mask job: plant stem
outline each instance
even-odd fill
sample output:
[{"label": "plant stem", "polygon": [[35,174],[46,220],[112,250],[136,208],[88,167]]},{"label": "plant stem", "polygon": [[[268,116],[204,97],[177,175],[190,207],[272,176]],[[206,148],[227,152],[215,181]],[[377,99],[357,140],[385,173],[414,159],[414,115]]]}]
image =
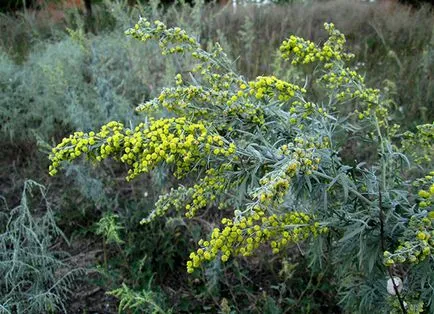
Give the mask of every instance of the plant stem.
[{"label": "plant stem", "polygon": [[[381,187],[379,187],[379,198],[380,228],[380,235],[381,247],[383,252],[385,251],[384,228],[384,215],[382,203],[382,196]],[[390,267],[387,267],[388,274],[392,282],[396,296],[397,296],[403,314],[407,314],[407,310],[406,309],[402,298],[401,297],[397,287],[394,278],[393,280],[393,275]]]},{"label": "plant stem", "polygon": [[104,262],[104,266],[106,273],[108,270],[107,253],[107,248],[105,239],[103,236],[103,246]]},{"label": "plant stem", "polygon": [[387,173],[386,164],[384,158],[385,158],[384,141],[378,121],[377,117],[375,117],[375,124],[378,136],[378,138],[380,145],[381,157],[380,161],[381,169],[381,183],[383,191],[387,191],[386,182],[386,171]]}]

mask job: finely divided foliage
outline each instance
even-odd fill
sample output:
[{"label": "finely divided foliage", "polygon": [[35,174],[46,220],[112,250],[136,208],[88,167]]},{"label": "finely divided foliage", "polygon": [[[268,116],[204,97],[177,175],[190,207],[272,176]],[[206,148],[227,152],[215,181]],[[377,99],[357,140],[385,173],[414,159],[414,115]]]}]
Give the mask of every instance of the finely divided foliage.
[{"label": "finely divided foliage", "polygon": [[[261,76],[250,82],[234,70],[231,62],[217,43],[209,51],[202,49],[196,39],[179,28],[169,28],[160,21],[150,22],[143,18],[126,34],[141,41],[156,40],[159,44],[163,55],[171,54],[182,64],[185,59],[193,60],[194,66],[175,76],[176,87],[163,89],[158,97],[138,106],[137,110],[145,114],[142,123],[132,127],[113,121],[103,126],[100,131],[86,133],[79,131],[64,139],[51,153],[50,175],[55,175],[64,161],[71,161],[83,156],[95,163],[109,157],[128,166],[127,181],[158,167],[168,167],[180,186],[161,196],[149,216],[143,219],[143,223],[149,223],[157,217],[171,215],[170,210],[183,211],[189,219],[207,208],[223,210],[225,216],[205,239],[199,241],[197,249],[186,263],[189,274],[206,266],[207,262],[217,259],[226,262],[232,257],[253,255],[257,249],[268,247],[275,255],[295,244],[305,243],[313,265],[334,264],[336,279],[341,289],[341,305],[348,310],[364,312],[379,309],[412,313],[433,310],[433,208],[434,183],[432,173],[419,180],[411,178],[406,171],[413,161],[427,160],[427,151],[432,151],[433,127],[421,127],[425,139],[405,133],[401,135],[399,126],[394,124],[388,110],[390,102],[380,90],[366,87],[362,76],[351,67],[352,55],[345,52],[345,37],[331,24],[324,24],[329,36],[322,46],[294,36],[283,42],[280,49],[282,57],[306,72],[306,81],[303,87],[271,76]],[[368,148],[376,154],[364,163],[348,162],[341,158],[346,140],[353,142],[356,149]],[[402,277],[403,289],[394,286],[395,294],[387,295],[387,279]],[[342,107],[355,108],[345,116]],[[408,150],[413,151],[410,157],[403,154]],[[163,112],[166,118],[157,118]]]},{"label": "finely divided foliage", "polygon": [[[63,234],[56,224],[52,210],[45,196],[45,188],[36,182],[29,180],[24,185],[20,205],[12,209],[7,208],[5,221],[0,220],[0,279],[0,313],[51,313],[66,312],[64,301],[75,283],[78,275],[82,275],[83,271],[79,269],[69,270],[71,266],[61,260],[65,258],[65,252],[55,251],[51,248],[55,239]],[[38,213],[31,205],[36,200],[42,201],[44,213]],[[40,193],[40,200],[36,197]]]}]

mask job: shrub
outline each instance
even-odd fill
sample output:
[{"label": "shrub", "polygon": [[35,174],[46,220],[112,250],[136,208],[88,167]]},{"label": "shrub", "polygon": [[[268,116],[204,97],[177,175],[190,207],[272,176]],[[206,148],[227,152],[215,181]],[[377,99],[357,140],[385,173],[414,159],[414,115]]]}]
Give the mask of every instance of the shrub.
[{"label": "shrub", "polygon": [[[12,75],[8,76],[10,81],[4,84],[1,119],[3,120],[2,131],[13,140],[25,140],[31,138],[34,131],[44,139],[48,139],[57,134],[59,129],[83,128],[88,129],[93,128],[95,119],[104,118],[111,116],[119,118],[123,115],[125,119],[133,119],[130,113],[129,103],[122,94],[132,93],[121,86],[125,83],[125,78],[112,67],[110,71],[112,76],[108,76],[103,71],[113,63],[116,56],[103,55],[103,45],[107,45],[107,40],[97,42],[92,50],[90,46],[83,46],[78,42],[71,39],[66,39],[57,43],[50,45],[41,51],[34,53],[23,66],[14,66]],[[4,72],[11,67],[2,66]],[[121,58],[127,61],[126,55]],[[10,63],[5,55],[5,61]],[[129,78],[133,77],[129,71]]]},{"label": "shrub", "polygon": [[[66,257],[66,253],[52,249],[55,240],[64,235],[56,224],[52,211],[45,195],[45,188],[36,182],[29,180],[25,182],[20,205],[12,209],[4,208],[0,213],[6,219],[0,220],[0,275],[2,279],[0,283],[0,313],[43,313],[66,312],[65,301],[70,290],[74,286],[77,276],[83,272],[78,269],[70,270],[70,266],[62,260]],[[40,201],[45,212],[41,212],[40,208],[36,207],[37,201]],[[40,193],[40,198],[32,196],[34,192]]]},{"label": "shrub", "polygon": [[[179,187],[159,197],[154,209],[142,223],[148,223],[157,217],[171,215],[170,211],[183,211],[189,219],[208,209],[219,209],[221,221],[212,221],[212,229],[186,263],[188,272],[194,272],[210,261],[218,259],[223,262],[240,255],[249,256],[266,247],[275,254],[302,242],[307,243],[308,255],[313,266],[335,265],[334,275],[340,286],[341,306],[350,311],[371,311],[379,309],[414,312],[432,309],[433,228],[432,201],[433,174],[428,175],[419,181],[408,175],[409,160],[400,149],[400,131],[389,112],[390,101],[380,90],[366,87],[363,78],[349,65],[353,55],[344,51],[345,37],[331,24],[325,24],[329,37],[322,46],[295,36],[284,41],[280,48],[282,58],[301,68],[308,75],[304,87],[270,76],[261,76],[249,82],[232,69],[232,63],[217,43],[210,51],[203,50],[195,39],[179,28],[169,28],[159,20],[152,24],[144,19],[126,33],[142,41],[157,40],[164,55],[173,53],[181,63],[191,57],[197,65],[176,75],[176,87],[163,89],[158,97],[139,106],[137,111],[146,112],[148,118],[134,127],[126,127],[120,122],[111,121],[96,132],[77,132],[62,141],[51,153],[50,174],[54,175],[64,161],[72,161],[83,155],[94,163],[110,157],[128,167],[127,181],[159,167],[167,167],[179,183]],[[400,277],[404,287],[395,280],[389,297],[386,290],[387,280]],[[168,110],[169,118],[153,118],[152,111]],[[343,105],[355,109],[344,114]],[[426,128],[428,139],[432,138],[432,129]],[[342,158],[349,150],[351,158]],[[367,151],[373,154],[364,160]],[[423,141],[425,147],[433,142]]]},{"label": "shrub", "polygon": [[[76,31],[70,30],[69,36],[65,36],[57,42],[36,44],[27,60],[22,64],[17,64],[4,52],[0,50],[0,91],[3,96],[0,101],[0,119],[1,123],[0,134],[3,141],[18,144],[22,142],[34,142],[35,134],[45,142],[58,138],[75,129],[91,130],[97,126],[96,121],[120,119],[126,123],[135,123],[136,116],[133,110],[133,104],[143,102],[152,93],[153,84],[161,84],[167,80],[164,72],[165,64],[161,58],[153,56],[148,48],[129,40],[120,32],[113,32],[95,37],[87,36],[80,28]],[[167,66],[167,73],[173,72],[172,67]],[[138,67],[139,64],[147,64],[143,67]]]}]

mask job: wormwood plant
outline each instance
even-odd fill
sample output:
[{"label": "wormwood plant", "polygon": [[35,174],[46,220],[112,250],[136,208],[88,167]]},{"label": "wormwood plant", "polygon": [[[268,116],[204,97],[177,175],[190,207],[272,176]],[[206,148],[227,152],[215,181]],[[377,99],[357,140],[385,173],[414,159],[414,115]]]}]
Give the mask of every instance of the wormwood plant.
[{"label": "wormwood plant", "polygon": [[[78,131],[63,140],[51,153],[50,175],[55,175],[64,160],[69,162],[83,156],[95,164],[109,157],[128,166],[127,181],[158,168],[165,168],[179,181],[179,187],[159,197],[154,209],[142,222],[146,224],[159,217],[182,211],[189,219],[210,210],[219,220],[209,221],[211,228],[186,263],[188,273],[199,271],[209,262],[219,258],[223,263],[238,256],[250,256],[267,247],[274,255],[295,245],[303,247],[313,269],[331,264],[341,292],[340,306],[351,312],[385,311],[410,313],[433,312],[433,229],[434,173],[427,170],[426,176],[418,179],[412,177],[407,170],[418,157],[405,155],[405,150],[423,154],[421,158],[426,161],[432,146],[433,127],[428,125],[421,128],[424,137],[401,132],[388,111],[389,101],[380,90],[367,87],[362,76],[351,67],[352,54],[344,52],[345,37],[331,24],[324,24],[330,37],[321,45],[291,35],[280,47],[281,57],[307,73],[303,86],[281,80],[274,76],[260,76],[249,82],[233,69],[233,64],[217,43],[209,51],[202,49],[197,40],[179,28],[169,28],[160,21],[150,22],[143,18],[127,34],[141,41],[157,40],[163,55],[174,54],[181,65],[186,60],[193,60],[195,65],[176,75],[176,87],[163,89],[158,97],[138,106],[137,111],[145,113],[143,122],[129,128],[116,120],[102,126],[99,131],[86,133]],[[367,151],[373,153],[365,161]],[[347,108],[357,108],[348,113]],[[163,111],[165,118],[158,118]]]},{"label": "wormwood plant", "polygon": [[[60,259],[65,255],[61,252],[56,252],[50,248],[56,238],[63,235],[61,231],[57,226],[51,209],[45,195],[45,187],[29,179],[24,185],[20,205],[12,209],[6,208],[0,214],[4,214],[7,219],[0,220],[0,313],[51,313],[66,312],[64,300],[75,282],[76,276],[82,271],[76,270],[69,271],[70,267]],[[40,194],[45,213],[39,215],[31,206],[39,198],[31,196],[35,192]]]}]

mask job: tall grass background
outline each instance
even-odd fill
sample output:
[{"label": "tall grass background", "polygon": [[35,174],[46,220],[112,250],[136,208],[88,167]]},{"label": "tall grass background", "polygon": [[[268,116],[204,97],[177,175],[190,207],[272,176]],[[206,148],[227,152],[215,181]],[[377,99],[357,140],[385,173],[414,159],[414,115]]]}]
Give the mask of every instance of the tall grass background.
[{"label": "tall grass background", "polygon": [[[135,106],[158,93],[160,87],[174,85],[173,79],[179,68],[178,64],[159,55],[157,45],[145,45],[125,37],[124,32],[141,16],[179,26],[196,35],[205,47],[216,41],[220,42],[239,70],[248,78],[271,73],[282,78],[301,81],[305,80],[278,59],[278,45],[292,33],[319,43],[326,38],[321,24],[332,21],[347,37],[349,50],[355,53],[358,70],[366,75],[368,86],[383,88],[393,99],[393,113],[406,129],[434,120],[434,17],[432,8],[426,6],[416,9],[399,5],[386,5],[356,1],[333,0],[287,4],[256,4],[240,2],[225,7],[197,2],[194,6],[180,2],[166,7],[155,1],[131,7],[124,1],[108,1],[94,7],[93,32],[87,32],[84,13],[77,9],[66,9],[62,22],[39,18],[41,12],[30,11],[0,16],[0,172],[0,188],[2,196],[14,207],[20,205],[22,188],[29,177],[48,187],[49,201],[55,205],[58,224],[69,238],[79,243],[84,237],[92,237],[101,247],[108,262],[105,266],[102,258],[95,260],[100,276],[93,284],[113,290],[111,294],[121,298],[123,308],[138,312],[146,310],[185,312],[219,311],[223,313],[240,312],[282,313],[285,308],[298,308],[302,312],[337,312],[333,280],[324,280],[327,270],[310,273],[299,253],[290,251],[281,261],[273,259],[267,264],[259,257],[249,260],[236,260],[227,266],[215,262],[201,275],[187,278],[183,264],[192,248],[200,233],[210,227],[199,221],[185,221],[177,217],[145,227],[138,224],[161,192],[170,188],[171,183],[164,172],[155,173],[129,184],[124,182],[125,170],[105,162],[101,172],[83,164],[68,167],[64,176],[49,178],[47,174],[49,147],[73,130],[91,130],[113,119],[134,125],[141,118],[134,113]],[[98,221],[108,213],[115,215],[120,242],[108,243],[106,234],[97,234]],[[2,214],[8,215],[10,210],[2,208]]]}]

